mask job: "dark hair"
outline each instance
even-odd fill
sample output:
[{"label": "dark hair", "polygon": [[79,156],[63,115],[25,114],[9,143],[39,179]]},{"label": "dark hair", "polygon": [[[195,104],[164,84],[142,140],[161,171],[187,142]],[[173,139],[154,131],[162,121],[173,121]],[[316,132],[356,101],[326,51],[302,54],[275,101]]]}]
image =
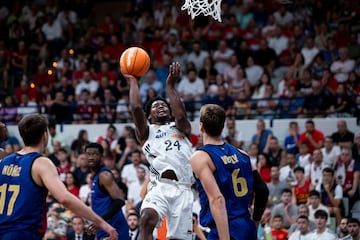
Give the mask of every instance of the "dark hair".
[{"label": "dark hair", "polygon": [[333,169],[329,167],[327,167],[323,169],[322,172],[323,173],[331,173],[332,175],[333,176],[334,176],[334,172],[335,173]]},{"label": "dark hair", "polygon": [[107,129],[114,129],[116,131],[117,130],[115,125],[114,124],[110,124]]},{"label": "dark hair", "polygon": [[98,150],[101,155],[103,154],[104,150],[101,144],[93,142],[94,143],[90,143],[85,146],[85,151],[89,148],[94,148]]},{"label": "dark hair", "polygon": [[303,174],[305,172],[303,167],[299,166],[297,166],[296,168],[295,166],[294,173],[298,171],[301,171]]},{"label": "dark hair", "polygon": [[48,122],[48,128],[52,128],[55,129],[56,127],[56,123],[54,119],[49,119]]},{"label": "dark hair", "polygon": [[359,226],[360,226],[360,222],[359,219],[355,218],[349,218],[348,220],[348,224],[351,223],[355,223]]},{"label": "dark hair", "polygon": [[40,143],[41,139],[48,128],[48,118],[43,115],[36,113],[32,114],[27,115],[21,119],[18,125],[19,132],[25,146],[34,146]]},{"label": "dark hair", "polygon": [[131,211],[129,211],[128,215],[127,213],[127,218],[131,216],[136,216],[138,219],[140,217],[136,209],[131,209]]},{"label": "dark hair", "polygon": [[315,125],[314,121],[310,119],[311,120],[308,120],[304,123],[306,124],[310,124]]},{"label": "dark hair", "polygon": [[[66,173],[66,176],[68,174],[72,175],[72,176],[74,180],[74,184],[73,182],[74,186],[79,187],[80,187],[79,181],[77,175],[76,177],[75,173],[70,171],[71,172]],[[66,181],[65,184],[66,186]]]},{"label": "dark hair", "polygon": [[279,214],[276,215],[275,216],[274,214],[273,219],[281,219],[282,222],[283,220],[283,216]]},{"label": "dark hair", "polygon": [[289,124],[289,126],[294,125],[298,126],[298,123],[295,121],[290,121]]},{"label": "dark hair", "polygon": [[71,220],[73,221],[75,219],[81,219],[82,223],[85,224],[85,220],[81,217],[76,215],[72,217]]},{"label": "dark hair", "polygon": [[141,151],[137,149],[133,150],[135,151],[130,152],[130,155],[131,157],[134,153],[137,154],[141,155]]},{"label": "dark hair", "polygon": [[308,217],[304,215],[301,215],[296,218],[298,219],[303,219],[307,221],[308,223],[309,221]]},{"label": "dark hair", "polygon": [[315,196],[319,198],[320,198],[320,194],[317,190],[313,190],[309,192],[309,197]]},{"label": "dark hair", "polygon": [[289,193],[292,194],[292,193],[291,189],[287,188],[285,188],[281,191],[281,195],[285,193]]},{"label": "dark hair", "polygon": [[161,97],[156,97],[151,99],[146,103],[145,108],[146,118],[148,119],[149,116],[151,111],[152,104],[156,101],[161,101],[165,102],[169,109],[170,113],[171,116],[171,107],[169,103],[168,104],[167,100]]},{"label": "dark hair", "polygon": [[271,166],[275,166],[279,167],[279,165],[277,164],[271,164],[270,158],[268,154],[264,152],[259,152],[257,155],[257,162],[258,164],[258,160],[260,155],[264,156],[264,157],[266,161],[266,166],[273,167]]},{"label": "dark hair", "polygon": [[315,219],[316,219],[320,217],[325,218],[326,220],[328,219],[328,215],[327,212],[321,209],[317,210],[314,214]]},{"label": "dark hair", "polygon": [[205,131],[209,136],[216,137],[220,136],[224,127],[226,116],[225,110],[220,106],[215,104],[207,104],[203,106],[202,106],[200,110],[200,121],[203,125],[203,127]]}]

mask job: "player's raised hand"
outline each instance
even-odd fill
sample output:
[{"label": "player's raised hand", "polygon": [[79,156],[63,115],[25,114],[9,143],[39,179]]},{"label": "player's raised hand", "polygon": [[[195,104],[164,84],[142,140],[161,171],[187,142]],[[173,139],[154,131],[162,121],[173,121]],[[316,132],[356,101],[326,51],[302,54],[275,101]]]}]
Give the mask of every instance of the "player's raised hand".
[{"label": "player's raised hand", "polygon": [[128,84],[131,85],[133,83],[134,83],[138,84],[138,80],[135,76],[128,74],[123,74],[124,78],[126,79]]},{"label": "player's raised hand", "polygon": [[170,86],[175,86],[180,77],[180,66],[179,62],[173,62],[169,67],[169,74],[167,78],[167,84],[172,85]]}]

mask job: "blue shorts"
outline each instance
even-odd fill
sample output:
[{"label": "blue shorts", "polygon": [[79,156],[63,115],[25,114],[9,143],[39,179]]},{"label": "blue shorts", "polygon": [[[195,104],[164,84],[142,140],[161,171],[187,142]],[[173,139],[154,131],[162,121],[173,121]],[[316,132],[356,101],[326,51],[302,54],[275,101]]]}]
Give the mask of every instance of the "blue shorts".
[{"label": "blue shorts", "polygon": [[[230,238],[232,240],[257,240],[257,233],[255,223],[251,219],[247,218],[239,218],[228,222],[230,223],[229,224]],[[217,228],[213,228],[209,233],[207,239],[210,240],[219,240]]]},{"label": "blue shorts", "polygon": [[17,231],[2,233],[0,233],[0,240],[17,240],[21,239],[32,240],[42,240],[42,236],[40,236],[40,235],[30,231],[26,231],[22,230],[21,231]]}]

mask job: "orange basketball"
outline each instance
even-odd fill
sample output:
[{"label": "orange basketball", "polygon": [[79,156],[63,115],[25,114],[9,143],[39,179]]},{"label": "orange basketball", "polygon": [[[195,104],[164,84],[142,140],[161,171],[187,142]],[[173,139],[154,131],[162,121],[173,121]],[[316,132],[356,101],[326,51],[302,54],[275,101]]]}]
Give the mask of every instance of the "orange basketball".
[{"label": "orange basketball", "polygon": [[123,52],[120,58],[119,65],[120,63],[120,71],[124,74],[129,74],[134,76],[139,77],[146,73],[149,69],[150,65],[150,58],[146,51],[143,49],[139,47],[130,47]]}]

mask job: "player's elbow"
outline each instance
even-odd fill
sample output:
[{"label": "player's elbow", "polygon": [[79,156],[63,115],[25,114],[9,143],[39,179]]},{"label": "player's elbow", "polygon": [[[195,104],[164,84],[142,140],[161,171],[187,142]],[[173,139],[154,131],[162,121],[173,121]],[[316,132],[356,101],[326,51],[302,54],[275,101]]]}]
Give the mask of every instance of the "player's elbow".
[{"label": "player's elbow", "polygon": [[69,192],[69,193],[67,192],[63,194],[61,194],[58,196],[56,196],[56,198],[59,203],[60,204],[66,207],[70,205],[71,199],[73,195]]},{"label": "player's elbow", "polygon": [[209,200],[210,205],[217,208],[221,208],[221,207],[225,206],[225,199],[223,195],[222,194],[218,194],[220,195],[217,195],[210,199]]},{"label": "player's elbow", "polygon": [[134,113],[138,112],[142,112],[143,110],[141,103],[142,102],[130,102],[130,106],[129,107],[131,112]]}]

